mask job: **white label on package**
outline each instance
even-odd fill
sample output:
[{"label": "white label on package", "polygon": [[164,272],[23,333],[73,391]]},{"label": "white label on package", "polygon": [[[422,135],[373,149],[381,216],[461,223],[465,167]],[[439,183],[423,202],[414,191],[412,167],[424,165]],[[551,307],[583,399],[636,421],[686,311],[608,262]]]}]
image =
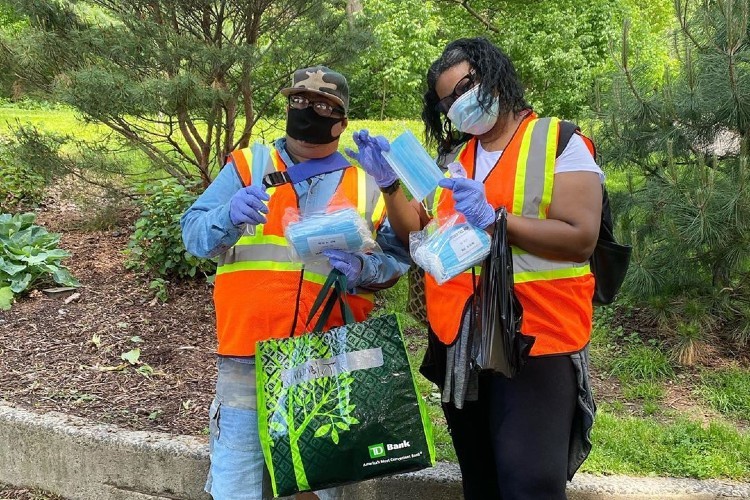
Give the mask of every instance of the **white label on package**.
[{"label": "white label on package", "polygon": [[330,234],[332,235],[318,236],[312,236],[307,239],[310,250],[313,255],[320,255],[323,250],[330,249],[348,250],[348,246],[346,242],[345,234]]},{"label": "white label on package", "polygon": [[449,244],[456,255],[459,261],[463,261],[464,257],[481,249],[482,243],[474,231],[474,230],[467,226],[463,226],[455,231],[451,236],[449,240]]}]

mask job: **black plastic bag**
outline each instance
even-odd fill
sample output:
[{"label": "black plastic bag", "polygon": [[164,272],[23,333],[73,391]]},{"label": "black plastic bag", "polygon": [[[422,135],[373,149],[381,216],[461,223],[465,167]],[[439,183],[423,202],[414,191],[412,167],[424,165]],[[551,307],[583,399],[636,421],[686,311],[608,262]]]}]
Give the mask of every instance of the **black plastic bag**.
[{"label": "black plastic bag", "polygon": [[522,307],[513,290],[513,266],[511,249],[507,241],[507,211],[502,206],[497,212],[490,253],[483,263],[480,285],[479,316],[479,326],[472,347],[472,351],[475,367],[483,371],[492,371],[501,373],[509,378],[514,377],[522,368],[535,341],[534,337],[523,335],[520,331],[522,316]]}]

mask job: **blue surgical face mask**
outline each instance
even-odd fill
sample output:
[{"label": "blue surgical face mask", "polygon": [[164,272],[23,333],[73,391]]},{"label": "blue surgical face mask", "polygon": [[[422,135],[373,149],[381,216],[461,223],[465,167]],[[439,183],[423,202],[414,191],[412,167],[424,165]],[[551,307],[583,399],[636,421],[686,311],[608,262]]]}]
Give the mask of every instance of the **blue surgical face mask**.
[{"label": "blue surgical face mask", "polygon": [[494,97],[488,111],[482,108],[479,99],[479,92],[480,86],[477,85],[457,99],[450,108],[447,114],[448,118],[459,131],[476,136],[486,133],[493,127],[497,120],[499,109],[499,97]]},{"label": "blue surgical face mask", "polygon": [[384,151],[383,155],[410,192],[414,198],[421,201],[434,191],[443,175],[435,162],[425,150],[411,131],[407,130],[394,140],[390,145],[390,151]]}]

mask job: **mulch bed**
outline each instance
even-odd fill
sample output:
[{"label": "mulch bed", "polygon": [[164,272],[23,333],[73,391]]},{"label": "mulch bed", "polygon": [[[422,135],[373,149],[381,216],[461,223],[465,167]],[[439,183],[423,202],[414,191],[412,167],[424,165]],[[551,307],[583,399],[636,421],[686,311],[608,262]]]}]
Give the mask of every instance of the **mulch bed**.
[{"label": "mulch bed", "polygon": [[[59,411],[134,430],[160,431],[178,434],[206,435],[207,415],[215,379],[215,337],[211,287],[203,280],[169,284],[169,300],[163,304],[155,300],[147,279],[125,269],[125,250],[135,212],[131,211],[122,223],[125,227],[112,230],[87,232],[76,228],[86,215],[76,211],[64,210],[65,203],[49,203],[39,213],[37,222],[62,235],[60,246],[73,254],[65,263],[81,283],[80,297],[66,304],[66,297],[50,297],[37,291],[19,300],[10,311],[0,313],[0,398],[20,407],[38,411]],[[121,358],[122,353],[140,348],[139,364],[133,365]]]}]

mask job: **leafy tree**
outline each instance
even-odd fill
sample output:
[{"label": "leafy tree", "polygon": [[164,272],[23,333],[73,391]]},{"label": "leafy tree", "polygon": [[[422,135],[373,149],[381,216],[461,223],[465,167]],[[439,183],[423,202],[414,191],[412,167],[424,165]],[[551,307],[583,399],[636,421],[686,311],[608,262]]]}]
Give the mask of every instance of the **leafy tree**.
[{"label": "leafy tree", "polygon": [[144,153],[155,166],[186,184],[197,174],[206,186],[230,150],[247,145],[258,120],[272,112],[279,89],[287,85],[295,68],[317,64],[340,65],[368,43],[368,35],[347,12],[346,5],[336,0],[191,0],[180,2],[168,0],[13,0],[15,10],[27,16],[31,26],[21,36],[1,38],[0,70],[12,72],[28,93],[71,105],[87,119],[107,125],[123,143]]},{"label": "leafy tree", "polygon": [[439,55],[446,42],[438,36],[439,24],[438,11],[433,2],[418,0],[369,0],[364,3],[362,18],[373,26],[374,45],[370,50],[362,51],[357,59],[346,68],[350,79],[353,117],[378,119],[391,118],[412,118],[420,115],[422,103],[423,83],[428,67]]},{"label": "leafy tree", "polygon": [[[632,17],[637,20],[640,47],[661,67],[665,54],[660,37],[668,23],[670,0],[656,0],[644,6],[634,0],[595,0],[584,2],[573,0],[543,0],[532,2],[521,2],[489,0],[442,0],[442,35],[453,39],[465,36],[488,36],[511,57],[527,90],[527,99],[539,113],[569,118],[578,118],[586,115],[591,104],[596,82],[613,69],[610,45],[617,37],[624,18]],[[600,83],[607,87],[605,78]]]},{"label": "leafy tree", "polygon": [[679,0],[674,3],[680,27],[674,38],[678,59],[677,72],[668,66],[660,87],[642,79],[629,54],[628,33],[625,29],[620,73],[607,106],[603,150],[609,163],[627,168],[631,178],[622,227],[636,248],[625,288],[634,304],[648,305],[664,331],[675,335],[677,352],[685,363],[692,361],[701,343],[714,331],[746,344],[750,338],[750,173],[747,153],[750,141],[750,32],[748,22],[749,0],[705,2],[695,5]]}]

